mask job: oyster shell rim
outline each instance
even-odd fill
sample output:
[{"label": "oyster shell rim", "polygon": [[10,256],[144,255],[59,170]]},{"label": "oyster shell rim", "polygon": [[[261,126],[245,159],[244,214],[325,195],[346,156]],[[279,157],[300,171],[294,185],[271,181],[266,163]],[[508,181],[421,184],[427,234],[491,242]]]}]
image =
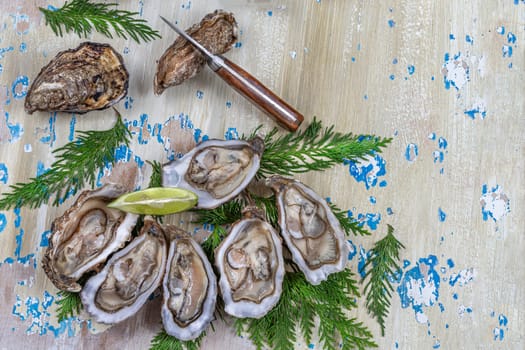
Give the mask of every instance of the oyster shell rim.
[{"label": "oyster shell rim", "polygon": [[[248,186],[255,176],[260,167],[260,163],[264,149],[264,140],[257,136],[248,141],[242,140],[230,140],[210,139],[202,142],[185,154],[182,158],[171,161],[162,165],[162,187],[180,187],[194,192],[199,198],[195,209],[213,209],[232,199],[244,190]],[[234,146],[237,148],[248,147],[253,151],[253,155],[251,167],[245,178],[237,188],[225,197],[219,198],[214,198],[209,192],[193,187],[186,179],[186,173],[195,154],[208,147],[215,147],[226,148]]]},{"label": "oyster shell rim", "polygon": [[[188,235],[188,237],[176,237],[170,241],[166,266],[162,283],[163,297],[161,310],[161,314],[163,326],[166,333],[179,339],[185,341],[196,339],[203,331],[207,329],[214,318],[214,314],[218,293],[217,278],[210,262],[200,245]],[[203,303],[201,314],[186,326],[182,327],[175,322],[172,311],[166,305],[168,298],[169,291],[167,285],[171,268],[171,262],[175,252],[177,239],[187,239],[202,261],[206,271],[208,279],[208,286],[205,299]],[[175,227],[179,230],[182,229]]]},{"label": "oyster shell rim", "polygon": [[[349,247],[348,247],[346,235],[339,222],[325,200],[311,188],[298,180],[288,178],[278,175],[273,175],[266,179],[266,183],[275,191],[279,217],[279,225],[281,230],[281,234],[291,254],[292,259],[303,273],[308,282],[314,285],[318,285],[327,279],[330,274],[343,271],[346,267],[348,259]],[[334,236],[337,241],[339,252],[339,258],[335,263],[325,264],[315,269],[311,269],[306,262],[301,253],[292,241],[283,219],[286,215],[284,207],[282,204],[284,193],[280,187],[291,184],[298,186],[301,190],[314,199],[323,206],[328,221],[332,226],[334,230]]]},{"label": "oyster shell rim", "polygon": [[[261,318],[274,308],[279,301],[282,294],[282,289],[285,273],[284,261],[282,249],[282,242],[275,228],[265,220],[257,217],[248,217],[239,220],[232,225],[227,235],[215,250],[215,265],[220,273],[219,282],[218,282],[224,304],[224,310],[229,314],[235,317],[244,318]],[[276,251],[277,261],[278,265],[274,275],[275,291],[270,295],[263,299],[260,303],[244,300],[238,301],[234,301],[230,293],[224,293],[230,289],[228,279],[222,271],[221,264],[225,258],[226,246],[235,238],[234,229],[238,231],[246,224],[252,221],[259,221],[268,227]],[[248,312],[246,314],[240,313],[236,310],[237,306]]]}]

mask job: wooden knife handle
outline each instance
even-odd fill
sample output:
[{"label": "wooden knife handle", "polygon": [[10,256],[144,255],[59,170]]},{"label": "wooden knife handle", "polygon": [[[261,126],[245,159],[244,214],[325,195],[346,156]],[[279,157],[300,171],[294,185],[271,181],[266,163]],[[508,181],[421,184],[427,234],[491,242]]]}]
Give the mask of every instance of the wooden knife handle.
[{"label": "wooden knife handle", "polygon": [[303,115],[293,108],[265,86],[249,73],[224,57],[221,57],[224,62],[222,66],[215,71],[218,75],[238,92],[245,97],[250,100],[263,111],[270,115],[278,123],[285,128],[291,131],[295,131],[304,119]]}]

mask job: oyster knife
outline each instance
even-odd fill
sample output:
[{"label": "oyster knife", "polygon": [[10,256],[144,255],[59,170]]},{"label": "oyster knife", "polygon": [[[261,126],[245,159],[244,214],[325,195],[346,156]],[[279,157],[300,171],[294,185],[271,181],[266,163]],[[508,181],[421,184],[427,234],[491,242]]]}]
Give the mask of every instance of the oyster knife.
[{"label": "oyster knife", "polygon": [[229,85],[263,111],[274,119],[278,124],[291,131],[295,131],[304,119],[301,113],[296,110],[265,86],[249,73],[223,56],[211,54],[208,50],[186,33],[165,18],[161,16],[159,17],[180,35],[192,44],[206,59],[209,67],[225,81]]}]

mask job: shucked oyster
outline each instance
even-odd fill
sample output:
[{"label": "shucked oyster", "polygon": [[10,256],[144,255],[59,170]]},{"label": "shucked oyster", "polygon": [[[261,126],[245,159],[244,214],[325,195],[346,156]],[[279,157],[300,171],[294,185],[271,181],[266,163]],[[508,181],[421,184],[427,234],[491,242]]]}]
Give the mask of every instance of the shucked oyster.
[{"label": "shucked oyster", "polygon": [[259,318],[263,316],[276,305],[282,292],[282,285],[285,271],[283,259],[281,242],[275,230],[270,224],[263,220],[261,214],[257,209],[249,207],[245,211],[243,219],[233,224],[227,236],[216,250],[215,255],[215,263],[220,273],[219,285],[225,305],[225,311],[231,315],[242,318],[246,317]]},{"label": "shucked oyster", "polygon": [[251,181],[259,168],[260,160],[264,147],[263,140],[257,137],[248,142],[236,140],[228,141],[215,140],[205,141],[181,158],[164,165],[162,169],[162,184],[166,187],[180,187],[192,191],[198,195],[199,199],[197,207],[208,209],[217,207],[239,194]]},{"label": "shucked oyster", "polygon": [[73,206],[62,215],[54,220],[52,226],[52,233],[42,262],[44,270],[56,287],[62,290],[77,292],[82,288],[77,282],[82,275],[89,271],[96,270],[101,263],[105,262],[109,255],[119,249],[130,239],[132,230],[135,225],[138,216],[134,214],[127,214],[116,209],[111,209],[106,206],[110,201],[127,192],[126,188],[113,184],[108,184],[98,189],[81,193]]},{"label": "shucked oyster", "polygon": [[[164,53],[161,57],[158,62],[156,74],[154,80],[154,90],[155,94],[159,95],[167,88],[171,86],[178,85],[196,75],[203,67],[206,61],[204,57],[189,43],[180,36],[174,42]],[[238,25],[232,13],[228,13],[221,10],[218,10],[205,16],[200,23],[194,25],[185,31],[213,54],[222,54],[228,51],[236,41],[238,36]]]},{"label": "shucked oyster", "polygon": [[292,255],[293,260],[303,272],[310,283],[316,285],[327,278],[329,274],[343,270],[347,261],[348,249],[344,232],[339,222],[327,204],[325,200],[308,187],[298,181],[283,178],[279,176],[273,176],[267,179],[267,183],[276,193],[281,233]]},{"label": "shucked oyster", "polygon": [[60,52],[48,65],[43,68],[30,87],[25,100],[25,109],[30,115],[35,111],[59,111],[81,113],[85,113],[89,111],[108,108],[124,97],[127,93],[129,75],[124,65],[122,57],[110,45],[89,42],[85,42],[77,48]]},{"label": "shucked oyster", "polygon": [[162,228],[151,218],[146,217],[140,235],[124,248],[113,256],[99,273],[89,279],[82,290],[80,296],[85,309],[97,322],[111,324],[119,322],[133,315],[142,307],[149,297],[161,283],[165,268],[167,255],[167,246]]},{"label": "shucked oyster", "polygon": [[165,331],[170,335],[185,341],[197,338],[208,326],[213,318],[216,303],[217,293],[216,278],[211,265],[201,247],[184,231],[174,226],[169,225],[164,228],[171,240],[166,270],[163,282],[162,318]]}]

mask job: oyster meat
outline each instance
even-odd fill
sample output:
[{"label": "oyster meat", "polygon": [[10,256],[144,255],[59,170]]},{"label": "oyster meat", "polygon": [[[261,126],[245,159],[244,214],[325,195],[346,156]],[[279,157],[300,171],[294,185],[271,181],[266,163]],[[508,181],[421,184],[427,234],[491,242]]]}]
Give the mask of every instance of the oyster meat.
[{"label": "oyster meat", "polygon": [[215,264],[220,273],[219,285],[225,305],[225,310],[228,314],[238,317],[260,318],[270,311],[277,304],[282,292],[282,285],[285,271],[284,266],[281,242],[275,230],[269,223],[262,219],[262,215],[257,208],[248,207],[244,214],[244,218],[232,225],[227,236],[215,251]]},{"label": "oyster meat", "polygon": [[298,181],[284,178],[279,176],[273,176],[267,179],[267,184],[275,191],[279,213],[279,222],[281,229],[281,234],[292,255],[294,261],[305,275],[306,279],[315,286],[327,278],[329,274],[341,271],[345,268],[348,254],[348,248],[344,232],[339,222],[324,199],[317,194],[310,188]]},{"label": "oyster meat", "polygon": [[[174,42],[164,53],[161,57],[158,62],[156,74],[154,80],[154,90],[155,94],[160,95],[167,87],[178,85],[196,75],[202,69],[206,62],[205,58],[189,43],[180,36]],[[222,54],[228,51],[236,41],[238,36],[238,26],[233,14],[220,10],[216,10],[215,12],[208,14],[198,23],[186,30],[188,34],[201,44],[213,54]]]},{"label": "oyster meat", "polygon": [[131,238],[131,232],[136,223],[138,216],[134,214],[127,214],[119,210],[108,208],[107,204],[127,191],[124,187],[113,184],[108,184],[96,190],[81,192],[73,206],[62,215],[53,221],[49,240],[49,244],[42,261],[44,271],[56,287],[62,290],[76,292],[81,291],[81,286],[76,282],[86,272],[98,269],[100,264],[104,263],[109,255],[121,248]]},{"label": "oyster meat", "polygon": [[251,181],[259,168],[260,160],[264,147],[263,140],[257,137],[250,141],[230,140],[232,141],[211,140],[203,142],[188,153],[182,158],[163,165],[162,172],[162,184],[166,187],[180,187],[192,191],[198,195],[199,199],[197,208],[211,209],[221,205],[239,194]]},{"label": "oyster meat", "polygon": [[185,341],[197,338],[208,326],[213,318],[217,295],[217,287],[216,278],[212,267],[200,245],[193,240],[186,232],[172,225],[165,226],[166,234],[172,238],[170,245],[165,276],[163,280],[163,289],[162,318],[165,331],[170,335]]},{"label": "oyster meat", "polygon": [[30,115],[35,111],[57,111],[83,113],[93,110],[105,109],[116,103],[127,94],[129,75],[124,65],[122,56],[107,44],[84,42],[77,48],[60,52],[49,64],[42,69],[30,87],[25,100],[25,109]]},{"label": "oyster meat", "polygon": [[111,324],[119,322],[135,314],[144,304],[161,283],[165,268],[167,256],[167,246],[162,227],[156,223],[152,217],[146,217],[140,235],[135,238],[123,249],[114,255],[100,272],[89,279],[82,290],[80,296],[85,309],[97,322]]}]

